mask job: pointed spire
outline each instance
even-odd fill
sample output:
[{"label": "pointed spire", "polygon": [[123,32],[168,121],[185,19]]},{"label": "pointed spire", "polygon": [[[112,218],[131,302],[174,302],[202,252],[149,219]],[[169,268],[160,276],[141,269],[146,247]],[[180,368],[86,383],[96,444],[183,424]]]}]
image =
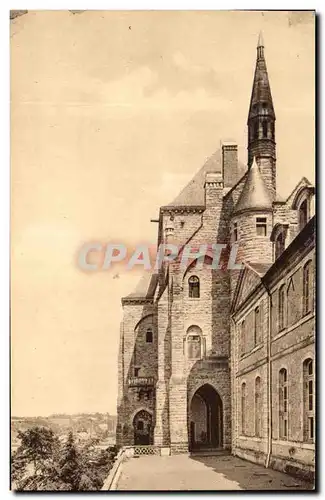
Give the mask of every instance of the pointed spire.
[{"label": "pointed spire", "polygon": [[254,78],[252,91],[249,111],[248,120],[262,113],[262,107],[263,109],[263,114],[267,114],[275,119],[275,116],[272,98],[267,69],[264,54],[264,41],[262,32],[260,32],[257,47],[257,55]]},{"label": "pointed spire", "polygon": [[263,35],[262,31],[260,31],[259,35],[257,48],[262,47],[264,47],[264,42]]},{"label": "pointed spire", "polygon": [[272,210],[272,201],[268,190],[265,184],[258,165],[254,156],[252,167],[248,171],[245,183],[242,191],[235,208],[234,213],[236,213],[248,210]]}]

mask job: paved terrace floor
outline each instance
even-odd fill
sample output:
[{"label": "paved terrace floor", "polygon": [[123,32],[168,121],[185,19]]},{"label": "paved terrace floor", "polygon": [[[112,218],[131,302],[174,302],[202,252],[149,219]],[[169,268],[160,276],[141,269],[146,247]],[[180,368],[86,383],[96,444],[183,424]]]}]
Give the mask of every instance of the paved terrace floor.
[{"label": "paved terrace floor", "polygon": [[116,490],[140,491],[163,490],[282,490],[286,491],[293,490],[308,490],[313,489],[311,485],[295,479],[283,473],[262,467],[232,456],[191,457],[186,455],[175,455],[170,457],[154,456],[145,456],[137,458],[132,458],[123,463]]}]

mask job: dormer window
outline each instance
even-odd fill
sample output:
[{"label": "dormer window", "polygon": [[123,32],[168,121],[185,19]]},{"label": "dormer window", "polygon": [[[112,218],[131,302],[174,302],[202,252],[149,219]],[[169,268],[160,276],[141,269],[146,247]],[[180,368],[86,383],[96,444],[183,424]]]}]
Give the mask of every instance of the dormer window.
[{"label": "dormer window", "polygon": [[263,236],[263,237],[267,235],[267,221],[266,217],[257,217],[256,220],[256,232],[257,236]]},{"label": "dormer window", "polygon": [[200,296],[200,282],[198,277],[196,276],[191,276],[188,281],[189,287],[189,297],[192,298],[199,298]]},{"label": "dormer window", "polygon": [[282,231],[277,237],[275,243],[275,260],[277,260],[283,252],[285,248],[285,243],[284,234]]}]

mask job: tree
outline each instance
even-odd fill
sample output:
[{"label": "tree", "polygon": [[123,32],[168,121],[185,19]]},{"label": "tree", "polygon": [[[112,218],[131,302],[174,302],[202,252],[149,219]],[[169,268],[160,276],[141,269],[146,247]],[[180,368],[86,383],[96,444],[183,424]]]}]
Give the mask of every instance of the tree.
[{"label": "tree", "polygon": [[60,479],[67,485],[69,490],[74,491],[79,491],[79,485],[82,473],[82,470],[80,460],[80,456],[75,445],[74,439],[72,431],[70,431],[68,437],[67,441],[64,446],[62,451],[62,455],[59,461],[60,473]]},{"label": "tree", "polygon": [[[16,452],[12,458],[12,479],[16,484],[18,489],[38,490],[40,485],[47,482],[47,478],[55,479],[53,458],[58,451],[59,443],[57,438],[52,430],[44,427],[35,426],[25,431],[19,431],[17,436],[21,443]],[[50,475],[49,470],[53,472]]]}]

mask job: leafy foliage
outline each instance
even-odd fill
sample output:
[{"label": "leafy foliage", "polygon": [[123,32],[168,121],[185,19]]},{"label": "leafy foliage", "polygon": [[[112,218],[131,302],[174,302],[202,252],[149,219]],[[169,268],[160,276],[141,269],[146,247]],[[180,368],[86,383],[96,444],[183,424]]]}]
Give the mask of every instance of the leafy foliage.
[{"label": "leafy foliage", "polygon": [[20,445],[12,457],[12,474],[13,488],[18,491],[88,491],[100,489],[112,466],[116,453],[115,447],[105,450],[98,448],[98,439],[89,439],[83,444],[77,444],[71,430],[65,442],[61,443],[53,431],[47,428],[35,426],[35,427],[19,433]]}]

